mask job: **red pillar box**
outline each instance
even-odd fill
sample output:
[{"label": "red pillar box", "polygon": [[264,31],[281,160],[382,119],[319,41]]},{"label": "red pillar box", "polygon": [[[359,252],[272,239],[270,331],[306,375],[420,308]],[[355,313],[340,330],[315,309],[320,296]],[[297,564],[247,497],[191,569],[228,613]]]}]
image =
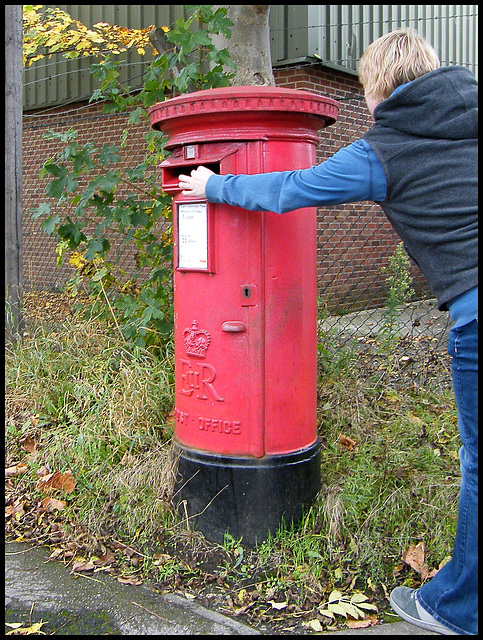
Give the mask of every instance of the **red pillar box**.
[{"label": "red pillar box", "polygon": [[320,460],[316,426],[316,209],[302,209],[281,215],[271,212],[256,212],[181,196],[177,177],[203,164],[219,174],[245,174],[311,167],[314,163],[319,130],[336,121],[337,103],[325,97],[293,89],[242,86],[201,91],[170,99],[149,109],[152,127],[166,133],[171,156],[161,163],[163,191],[173,195],[175,340],[175,441],[179,452],[177,501],[184,501],[194,526],[210,540],[221,542],[226,531],[251,546],[276,530],[283,518],[288,522],[299,519],[320,488]]}]

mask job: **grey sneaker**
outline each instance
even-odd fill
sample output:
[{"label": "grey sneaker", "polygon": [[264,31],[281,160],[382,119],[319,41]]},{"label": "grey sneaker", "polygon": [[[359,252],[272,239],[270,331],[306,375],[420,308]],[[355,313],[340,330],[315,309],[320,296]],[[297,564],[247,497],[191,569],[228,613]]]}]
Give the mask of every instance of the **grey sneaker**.
[{"label": "grey sneaker", "polygon": [[459,635],[458,633],[443,625],[428,613],[424,611],[424,620],[419,612],[416,597],[416,590],[401,586],[394,589],[390,595],[390,605],[399,616],[404,620],[416,626],[444,635]]}]

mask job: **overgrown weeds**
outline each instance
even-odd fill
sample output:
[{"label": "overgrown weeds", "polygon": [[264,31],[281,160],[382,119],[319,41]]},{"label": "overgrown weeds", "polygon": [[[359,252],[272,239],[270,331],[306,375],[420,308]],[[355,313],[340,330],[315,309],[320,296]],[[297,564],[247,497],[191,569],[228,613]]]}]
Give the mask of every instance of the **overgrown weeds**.
[{"label": "overgrown weeds", "polygon": [[[326,547],[333,567],[339,565],[339,574],[359,568],[367,579],[383,583],[397,567],[404,550],[416,541],[424,541],[429,558],[436,567],[450,555],[456,527],[457,501],[459,490],[458,435],[455,408],[448,377],[444,386],[436,375],[432,386],[427,380],[428,373],[425,369],[434,366],[434,358],[439,362],[440,373],[448,369],[448,356],[424,350],[421,339],[415,339],[411,350],[408,340],[393,341],[392,363],[397,362],[402,358],[414,360],[412,369],[392,368],[392,377],[380,379],[379,343],[372,344],[372,349],[354,353],[350,361],[338,358],[343,364],[338,373],[333,371],[335,356],[330,361],[331,376],[321,375],[319,408],[323,449],[322,458],[322,475],[324,483],[318,517],[326,534]],[[325,368],[322,357],[320,365],[323,372]]]},{"label": "overgrown weeds", "polygon": [[169,513],[169,471],[170,427],[167,418],[171,409],[173,377],[171,351],[167,348],[163,357],[153,356],[146,348],[130,347],[115,333],[107,333],[98,322],[84,322],[74,316],[49,332],[38,324],[17,348],[6,354],[7,457],[18,455],[26,441],[36,454],[29,459],[29,472],[21,479],[21,484],[35,483],[40,468],[49,472],[71,470],[76,482],[76,492],[69,497],[67,507],[73,516],[95,532],[117,528],[122,536],[140,535],[141,526],[147,540],[160,525],[159,513]]},{"label": "overgrown weeds", "polygon": [[[52,545],[54,555],[81,568],[114,571],[130,580],[148,579],[163,590],[183,590],[226,613],[244,616],[254,624],[306,632],[337,626],[345,617],[329,616],[327,607],[348,605],[377,603],[380,614],[387,608],[387,593],[397,584],[419,585],[450,557],[456,526],[459,485],[458,439],[456,412],[447,375],[448,357],[431,351],[430,342],[394,340],[393,365],[403,359],[396,349],[404,347],[404,358],[410,358],[413,366],[391,366],[391,375],[381,377],[380,344],[368,339],[368,344],[340,345],[335,336],[320,335],[318,420],[322,454],[322,488],[315,503],[298,526],[282,525],[277,533],[253,550],[227,535],[224,547],[207,543],[198,533],[189,531],[171,506],[174,471],[171,447],[173,392],[173,360],[170,348],[155,356],[144,347],[130,347],[101,323],[81,321],[73,315],[47,329],[41,324],[30,325],[30,335],[6,356],[6,445],[9,476],[7,483],[7,532],[10,537]],[[54,471],[64,474],[69,470],[76,485],[72,490],[44,492]],[[417,545],[425,550],[421,564],[404,562],[407,550]],[[329,599],[334,592],[342,595],[335,603]],[[46,494],[59,499],[57,503],[47,502]]]}]

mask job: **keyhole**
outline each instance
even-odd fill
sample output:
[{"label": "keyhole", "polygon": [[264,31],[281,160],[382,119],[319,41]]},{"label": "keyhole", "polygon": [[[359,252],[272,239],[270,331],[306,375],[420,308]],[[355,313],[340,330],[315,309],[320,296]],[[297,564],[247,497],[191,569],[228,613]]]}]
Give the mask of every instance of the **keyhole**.
[{"label": "keyhole", "polygon": [[248,287],[244,287],[243,290],[243,294],[244,298],[249,298],[251,295],[251,289]]}]

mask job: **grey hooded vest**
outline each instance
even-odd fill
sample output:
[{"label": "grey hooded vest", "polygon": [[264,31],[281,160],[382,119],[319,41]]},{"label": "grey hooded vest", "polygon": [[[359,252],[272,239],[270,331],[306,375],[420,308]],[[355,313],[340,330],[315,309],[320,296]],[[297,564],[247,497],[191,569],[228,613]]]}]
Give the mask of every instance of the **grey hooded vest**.
[{"label": "grey hooded vest", "polygon": [[373,149],[382,164],[386,176],[387,188],[385,200],[379,203],[404,244],[409,255],[425,275],[430,289],[437,299],[439,309],[447,309],[447,303],[478,284],[477,245],[478,220],[477,181],[477,155],[478,85],[471,72],[462,67],[452,66],[437,69],[409,83],[377,106],[374,112],[375,126],[363,136]]}]

